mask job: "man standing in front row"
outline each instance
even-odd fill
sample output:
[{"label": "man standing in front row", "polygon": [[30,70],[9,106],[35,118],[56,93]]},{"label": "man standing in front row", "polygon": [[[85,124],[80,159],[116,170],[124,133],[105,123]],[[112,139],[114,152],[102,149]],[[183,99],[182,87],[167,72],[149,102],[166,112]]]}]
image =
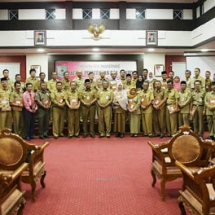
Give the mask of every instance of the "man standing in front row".
[{"label": "man standing in front row", "polygon": [[22,97],[23,97],[24,111],[24,115],[25,133],[25,139],[27,140],[34,139],[34,129],[35,115],[37,108],[38,108],[34,98],[35,96],[34,92],[32,91],[33,87],[32,83],[27,83],[26,86],[26,90]]},{"label": "man standing in front row", "polygon": [[40,90],[36,92],[35,101],[37,102],[38,106],[38,120],[39,134],[39,138],[41,139],[48,138],[49,120],[49,111],[51,104],[51,100],[50,93],[47,89],[47,85],[45,82],[41,82],[40,85]]},{"label": "man standing in front row", "polygon": [[[99,124],[98,131],[99,129],[100,138],[105,137],[110,138],[111,126],[111,111],[112,107],[111,106],[113,99],[113,91],[109,89],[108,88],[108,83],[107,81],[103,81],[102,83],[103,89],[99,91],[98,92],[98,97],[97,95],[98,103],[98,116]],[[106,127],[106,133],[105,130],[105,125]]]},{"label": "man standing in front row", "polygon": [[81,92],[80,93],[80,99],[82,104],[82,108],[83,126],[83,133],[84,131],[83,137],[86,138],[88,133],[87,124],[88,118],[90,122],[90,134],[93,139],[95,136],[95,116],[96,106],[95,104],[97,100],[96,95],[96,91],[95,89],[91,87],[91,84],[90,79],[85,79],[85,89]]},{"label": "man standing in front row", "polygon": [[62,137],[64,136],[63,132],[64,126],[64,116],[65,112],[64,108],[65,104],[65,93],[62,89],[62,82],[58,81],[57,80],[56,87],[57,90],[52,92],[51,94],[51,98],[53,110],[53,126],[52,130],[54,138],[56,139],[60,136]]},{"label": "man standing in front row", "polygon": [[202,89],[201,82],[200,80],[196,80],[194,83],[194,90],[191,95],[192,101],[191,100],[190,113],[192,117],[193,115],[193,122],[194,132],[199,136],[202,138],[203,138],[204,128],[203,117],[204,119],[205,110],[204,103],[205,91],[206,90]]}]

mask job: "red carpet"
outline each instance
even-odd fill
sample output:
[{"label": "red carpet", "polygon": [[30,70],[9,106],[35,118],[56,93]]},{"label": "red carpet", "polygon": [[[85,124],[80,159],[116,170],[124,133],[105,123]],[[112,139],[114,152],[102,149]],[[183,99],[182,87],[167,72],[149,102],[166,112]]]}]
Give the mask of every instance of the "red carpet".
[{"label": "red carpet", "polygon": [[[159,180],[154,188],[151,187],[152,178],[150,173],[151,155],[151,150],[147,143],[149,138],[137,137],[139,138],[131,138],[128,133],[124,139],[120,139],[113,136],[109,139],[105,138],[100,139],[97,135],[95,139],[89,137],[85,139],[81,138],[77,139],[60,138],[56,140],[52,138],[49,139],[50,145],[45,152],[46,167],[47,171],[46,181],[46,188],[42,189],[38,181],[36,192],[36,202],[32,203],[30,199],[30,186],[23,183],[23,187],[26,191],[26,197],[27,201],[24,214],[29,215],[157,215],[163,214],[167,215],[180,214],[177,203],[178,191],[181,187],[182,179],[167,183],[167,195],[165,203],[161,201]],[[167,137],[163,139],[157,138],[149,139],[155,142],[168,141]],[[32,143],[42,144],[41,140],[35,139]]]}]

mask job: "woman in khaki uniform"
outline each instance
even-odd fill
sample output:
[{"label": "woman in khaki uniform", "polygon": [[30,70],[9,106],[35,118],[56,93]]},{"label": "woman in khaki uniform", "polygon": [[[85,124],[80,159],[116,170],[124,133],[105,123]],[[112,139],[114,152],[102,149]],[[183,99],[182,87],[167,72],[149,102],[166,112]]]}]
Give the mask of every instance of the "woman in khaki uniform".
[{"label": "woman in khaki uniform", "polygon": [[132,87],[129,92],[128,95],[128,108],[130,116],[130,129],[131,137],[137,137],[140,130],[140,113],[141,115],[140,108],[140,99],[138,95],[137,96],[136,88]]},{"label": "woman in khaki uniform", "polygon": [[127,105],[127,95],[125,90],[123,90],[123,86],[122,82],[119,82],[117,85],[116,91],[114,93],[113,105],[114,115],[114,132],[117,132],[116,137],[120,137],[122,138],[124,137],[125,129],[125,124]]}]

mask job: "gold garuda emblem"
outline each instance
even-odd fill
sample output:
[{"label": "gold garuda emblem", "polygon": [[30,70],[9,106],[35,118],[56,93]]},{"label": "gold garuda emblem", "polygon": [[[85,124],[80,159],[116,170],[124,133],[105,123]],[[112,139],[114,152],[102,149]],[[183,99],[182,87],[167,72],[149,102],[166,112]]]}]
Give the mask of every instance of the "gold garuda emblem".
[{"label": "gold garuda emblem", "polygon": [[93,39],[95,40],[99,40],[100,38],[100,34],[101,34],[105,31],[105,27],[104,24],[101,24],[98,28],[97,24],[94,24],[94,26],[90,24],[88,24],[88,30],[92,35],[93,33]]}]

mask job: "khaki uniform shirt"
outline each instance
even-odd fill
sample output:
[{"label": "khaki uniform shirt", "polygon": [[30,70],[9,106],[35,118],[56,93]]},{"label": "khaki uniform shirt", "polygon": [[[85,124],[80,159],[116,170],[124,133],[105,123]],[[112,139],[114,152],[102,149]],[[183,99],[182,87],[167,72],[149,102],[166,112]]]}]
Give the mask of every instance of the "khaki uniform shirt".
[{"label": "khaki uniform shirt", "polygon": [[133,79],[132,77],[131,84],[131,85],[136,86],[137,79]]},{"label": "khaki uniform shirt", "polygon": [[98,91],[97,98],[101,105],[105,105],[111,100],[113,100],[114,95],[112,90],[108,89],[107,90],[101,89],[103,90]]},{"label": "khaki uniform shirt", "polygon": [[[23,92],[22,92],[20,88],[20,92],[19,92],[15,90],[12,92],[11,92],[9,101],[11,102],[9,103],[13,103],[15,101],[13,100],[17,98],[22,99]],[[22,108],[19,110],[22,111]]]},{"label": "khaki uniform shirt", "polygon": [[5,101],[1,102],[0,103],[0,108],[4,107],[5,110],[8,111],[12,108],[10,108],[10,102],[9,104],[10,99],[10,95],[11,91],[8,89],[0,89],[0,99],[2,99]]},{"label": "khaki uniform shirt", "polygon": [[25,83],[28,84],[26,83],[31,83],[32,85],[32,91],[36,90],[35,89],[35,84],[38,80],[39,79],[35,78],[34,79],[30,77],[27,79],[26,79]]},{"label": "khaki uniform shirt", "polygon": [[138,94],[137,96],[136,96],[133,98],[132,99],[128,98],[128,102],[134,102],[136,105],[136,111],[129,114],[141,114],[140,107],[140,98]]},{"label": "khaki uniform shirt", "polygon": [[204,90],[196,91],[197,90],[193,91],[191,97],[192,95],[192,101],[193,105],[198,106],[204,106],[204,102],[205,92]]},{"label": "khaki uniform shirt", "polygon": [[206,115],[214,115],[215,113],[215,109],[213,110],[209,110],[210,104],[209,103],[209,99],[214,101],[215,103],[215,92],[211,91],[212,92],[208,92],[206,93],[204,101],[206,106]]},{"label": "khaki uniform shirt", "polygon": [[63,90],[67,91],[68,90],[70,89],[70,81],[65,79],[63,79],[62,82],[62,86]]},{"label": "khaki uniform shirt", "polygon": [[97,99],[97,93],[94,89],[92,90],[93,89],[87,90],[86,91],[86,87],[81,93],[80,91],[79,98],[82,99],[85,103],[89,103],[92,102],[96,97]]},{"label": "khaki uniform shirt", "polygon": [[61,100],[65,101],[65,91],[61,90],[63,91],[56,91],[58,90],[54,91],[51,93],[51,101],[53,102],[53,106],[58,107],[60,103],[59,104],[59,99],[63,99]]},{"label": "khaki uniform shirt", "polygon": [[47,83],[47,89],[51,92],[54,90],[56,90],[56,84],[58,80],[50,79]]},{"label": "khaki uniform shirt", "polygon": [[[7,87],[11,92],[13,90],[14,84],[12,80],[11,79],[7,79]],[[2,84],[0,84],[0,89],[3,89]]]},{"label": "khaki uniform shirt", "polygon": [[181,110],[180,108],[180,113],[188,113],[190,112],[190,108],[191,94],[190,90],[186,89],[185,91],[180,91],[179,94],[179,104],[183,105],[186,104]]},{"label": "khaki uniform shirt", "polygon": [[66,91],[65,95],[65,99],[70,103],[68,104],[72,104],[70,102],[70,98],[73,97],[74,99],[74,97],[78,99],[79,99],[79,94],[77,90],[73,91],[71,90],[67,90],[69,91]]},{"label": "khaki uniform shirt", "polygon": [[168,89],[167,88],[167,81],[163,81],[162,79],[161,84],[161,88],[164,90]]},{"label": "khaki uniform shirt", "polygon": [[[154,100],[154,98],[153,91],[150,90],[144,91],[145,90],[141,91],[139,95],[140,97],[140,101],[141,103],[141,98],[144,97],[145,97],[145,99],[149,102]],[[142,113],[152,113],[153,110],[152,105],[153,104],[149,105],[146,109],[141,109]]]},{"label": "khaki uniform shirt", "polygon": [[211,90],[211,86],[212,80],[210,79],[205,79],[205,90],[206,92],[210,92]]},{"label": "khaki uniform shirt", "polygon": [[177,90],[175,89],[168,90],[168,88],[165,92],[167,99],[167,103],[166,101],[167,105],[176,104],[176,100],[179,99],[179,94]]},{"label": "khaki uniform shirt", "polygon": [[192,80],[193,79],[190,78],[186,79],[187,88],[185,89],[191,89],[192,87],[191,88],[192,83],[191,85],[192,81]]},{"label": "khaki uniform shirt", "polygon": [[196,80],[200,80],[201,82],[201,88],[204,89],[205,89],[205,79],[201,76],[196,77],[198,78],[195,77],[192,79],[191,84],[191,88],[194,89],[194,83]]},{"label": "khaki uniform shirt", "polygon": [[121,83],[122,81],[123,87],[126,83],[126,79],[124,79],[120,78]]}]

